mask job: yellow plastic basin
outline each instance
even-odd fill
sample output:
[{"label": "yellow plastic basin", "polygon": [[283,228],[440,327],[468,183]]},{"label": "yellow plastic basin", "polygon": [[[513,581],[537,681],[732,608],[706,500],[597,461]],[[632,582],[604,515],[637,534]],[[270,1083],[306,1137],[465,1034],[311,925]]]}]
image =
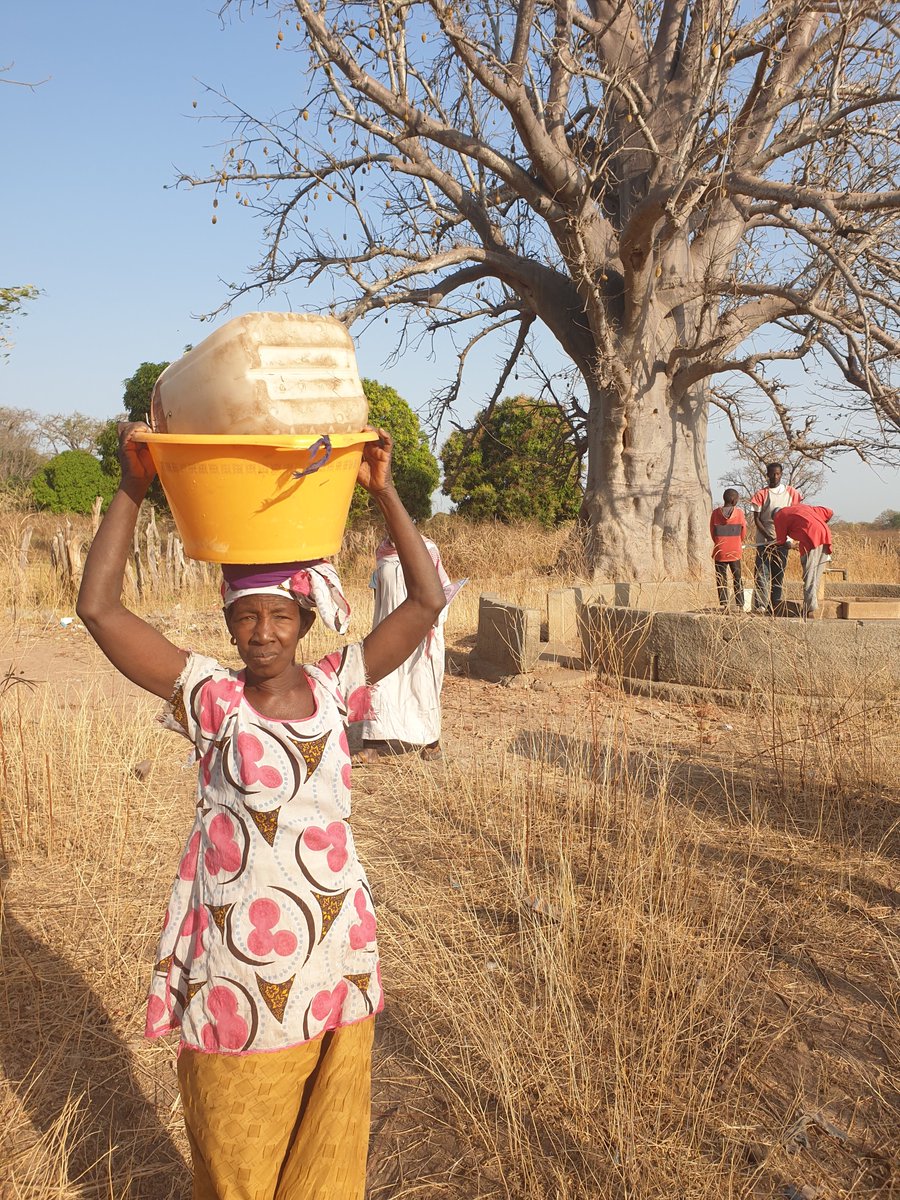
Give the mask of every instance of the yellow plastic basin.
[{"label": "yellow plastic basin", "polygon": [[375,431],[323,436],[312,434],[291,436],[277,435],[243,436],[168,434],[136,431],[135,440],[147,442],[186,552],[193,559],[224,563],[273,563],[332,556],[340,547],[365,442],[378,440]]}]

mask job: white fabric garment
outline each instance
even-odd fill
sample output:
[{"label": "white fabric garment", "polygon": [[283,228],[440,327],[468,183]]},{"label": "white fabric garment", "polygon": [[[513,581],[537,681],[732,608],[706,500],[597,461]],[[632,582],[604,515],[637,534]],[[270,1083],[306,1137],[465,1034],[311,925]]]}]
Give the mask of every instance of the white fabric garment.
[{"label": "white fabric garment", "polygon": [[[362,723],[362,738],[374,741],[396,741],[425,747],[439,740],[441,733],[441,714],[440,699],[445,667],[445,649],[443,629],[447,611],[445,607],[428,636],[399,668],[381,680],[371,689],[374,717]],[[408,595],[399,559],[391,544],[385,540],[376,551],[376,568],[370,583],[375,592],[373,628],[397,608]],[[437,570],[445,593],[452,585],[442,566],[437,546],[429,538],[423,538]]]}]

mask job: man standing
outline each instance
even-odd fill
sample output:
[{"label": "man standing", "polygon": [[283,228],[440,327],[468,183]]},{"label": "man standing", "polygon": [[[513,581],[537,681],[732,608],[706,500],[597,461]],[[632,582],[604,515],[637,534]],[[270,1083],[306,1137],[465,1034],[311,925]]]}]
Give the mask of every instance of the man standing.
[{"label": "man standing", "polygon": [[750,499],[750,508],[754,515],[756,534],[755,588],[754,605],[757,612],[773,613],[782,600],[784,574],[788,552],[787,545],[777,545],[774,522],[775,513],[781,508],[801,504],[803,497],[798,490],[781,482],[783,470],[782,463],[767,463],[766,468],[767,486],[758,490]]},{"label": "man standing", "polygon": [[831,534],[827,524],[833,516],[833,511],[827,507],[800,504],[779,509],[775,514],[774,519],[777,545],[786,545],[789,538],[800,546],[804,593],[802,616],[814,616],[818,607],[818,587],[825,564],[831,556],[832,545]]}]

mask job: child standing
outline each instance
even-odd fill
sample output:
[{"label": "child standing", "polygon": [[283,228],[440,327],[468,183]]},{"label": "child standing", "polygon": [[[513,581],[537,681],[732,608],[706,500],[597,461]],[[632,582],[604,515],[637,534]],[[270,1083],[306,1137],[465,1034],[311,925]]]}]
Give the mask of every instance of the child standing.
[{"label": "child standing", "polygon": [[710,521],[710,533],[713,540],[713,555],[719,603],[723,610],[728,609],[728,591],[727,574],[731,570],[735,602],[739,609],[743,609],[743,588],[741,566],[743,543],[746,533],[746,519],[743,511],[737,504],[739,497],[736,489],[730,488],[723,493],[723,505],[713,511]]}]

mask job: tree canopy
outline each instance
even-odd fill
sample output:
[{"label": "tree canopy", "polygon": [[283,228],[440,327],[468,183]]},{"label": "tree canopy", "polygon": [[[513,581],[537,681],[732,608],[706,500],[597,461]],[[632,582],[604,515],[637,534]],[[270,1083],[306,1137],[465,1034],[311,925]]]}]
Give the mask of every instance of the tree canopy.
[{"label": "tree canopy", "polygon": [[482,411],[469,429],[452,432],[441,453],[445,476],[442,491],[454,501],[461,515],[478,519],[495,519],[506,522],[533,518],[550,527],[577,517],[582,499],[578,456],[567,424],[555,404],[522,395],[509,397]]},{"label": "tree canopy", "polygon": [[[431,497],[438,485],[440,474],[438,463],[431,452],[418,418],[409,405],[394,388],[369,379],[363,379],[363,389],[369,404],[369,423],[376,427],[384,427],[395,439],[392,471],[394,482],[408,512],[416,520],[426,519],[431,516],[432,508]],[[357,486],[351,506],[351,520],[371,510],[369,495]]]},{"label": "tree canopy", "polygon": [[0,358],[7,358],[12,345],[7,333],[9,326],[14,318],[19,315],[26,301],[34,298],[39,294],[39,290],[32,285],[20,285],[16,286],[0,287]]},{"label": "tree canopy", "polygon": [[[151,397],[156,381],[170,363],[166,362],[154,363],[145,361],[141,363],[132,375],[123,381],[123,403],[125,411],[120,417],[109,420],[98,439],[98,449],[104,470],[117,481],[121,478],[118,460],[118,420],[135,421],[148,421]],[[153,481],[146,497],[154,507],[168,511],[168,502],[158,478]]]},{"label": "tree canopy", "polygon": [[127,421],[147,421],[150,410],[150,400],[156,381],[170,363],[166,362],[159,363],[142,362],[133,374],[123,382],[124,391],[123,400]]},{"label": "tree canopy", "polygon": [[85,450],[66,450],[55,456],[37,472],[31,481],[32,496],[37,506],[58,513],[65,512],[90,513],[96,497],[101,496],[106,506],[117,488],[116,480],[104,473],[97,458]]},{"label": "tree canopy", "polygon": [[[494,401],[517,363],[538,352],[537,323],[555,337],[574,375],[548,381],[587,452],[588,553],[598,573],[614,578],[678,576],[708,569],[707,421],[711,404],[725,411],[739,436],[749,406],[767,404],[790,446],[803,453],[894,450],[900,421],[896,366],[900,343],[900,272],[897,0],[773,0],[762,7],[729,0],[410,0],[404,3],[295,0],[251,9],[275,18],[280,51],[297,50],[307,68],[307,83],[280,115],[252,117],[247,99],[232,108],[233,137],[209,174],[183,177],[262,213],[268,242],[257,274],[239,291],[332,278],[336,313],[351,325],[399,308],[408,315],[407,338],[447,333],[459,339],[460,371],[490,331],[507,339]],[[821,372],[817,384],[787,391],[782,375],[790,364]],[[454,405],[461,375],[436,400],[436,419]],[[853,433],[824,419],[827,412],[854,413]]]}]

